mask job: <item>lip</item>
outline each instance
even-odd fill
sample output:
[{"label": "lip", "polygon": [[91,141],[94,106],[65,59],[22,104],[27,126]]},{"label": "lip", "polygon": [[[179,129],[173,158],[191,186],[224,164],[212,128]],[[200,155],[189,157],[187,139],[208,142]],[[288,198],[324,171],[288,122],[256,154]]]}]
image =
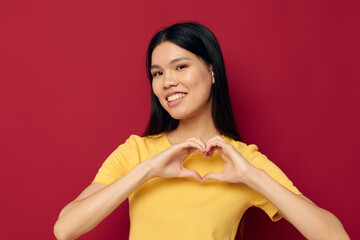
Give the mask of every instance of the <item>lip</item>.
[{"label": "lip", "polygon": [[184,99],[185,98],[187,97],[185,96],[181,98],[170,102],[168,100],[167,103],[169,107],[173,107],[181,103]]},{"label": "lip", "polygon": [[187,92],[175,91],[177,92],[173,92],[166,94],[165,99],[167,100],[169,96],[179,93],[182,93],[187,95]]},{"label": "lip", "polygon": [[[186,98],[187,94],[188,93],[184,92],[176,91],[178,92],[173,92],[166,95],[166,100],[169,107],[173,107],[179,104],[183,101],[184,98]],[[170,103],[167,99],[167,98],[172,95],[177,94],[177,93],[181,93],[185,94],[185,96],[179,99],[171,101]]]}]

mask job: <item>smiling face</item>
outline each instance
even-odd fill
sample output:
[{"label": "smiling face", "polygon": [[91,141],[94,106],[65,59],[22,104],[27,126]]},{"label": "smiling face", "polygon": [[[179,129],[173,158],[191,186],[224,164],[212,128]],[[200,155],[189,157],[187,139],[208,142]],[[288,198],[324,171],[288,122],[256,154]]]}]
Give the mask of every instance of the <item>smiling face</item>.
[{"label": "smiling face", "polygon": [[189,119],[198,116],[211,114],[211,89],[213,82],[213,77],[212,66],[207,65],[201,58],[169,41],[166,41],[156,46],[152,54],[151,63],[151,73],[153,77],[152,86],[154,93],[165,110],[175,119]]}]

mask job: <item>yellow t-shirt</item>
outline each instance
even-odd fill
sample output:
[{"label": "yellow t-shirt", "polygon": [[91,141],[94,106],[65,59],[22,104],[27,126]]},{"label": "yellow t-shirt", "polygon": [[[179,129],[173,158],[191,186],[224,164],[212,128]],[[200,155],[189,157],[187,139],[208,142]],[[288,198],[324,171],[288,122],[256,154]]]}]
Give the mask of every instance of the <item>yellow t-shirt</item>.
[{"label": "yellow t-shirt", "polygon": [[[211,180],[203,183],[191,178],[153,178],[145,183],[129,196],[129,206],[131,226],[129,238],[138,240],[185,239],[189,240],[210,239],[222,240],[235,238],[239,222],[245,211],[251,206],[255,206],[264,210],[274,222],[281,218],[277,213],[278,209],[264,197],[251,188],[244,184],[234,184]],[[140,137],[133,134],[108,157],[99,170],[93,182],[101,183],[107,185],[120,178],[127,173],[139,163],[152,157],[171,146],[167,139],[166,134],[161,134],[156,136]],[[298,190],[280,169],[265,156],[259,152],[255,144],[248,145],[223,136],[226,141],[237,149],[252,165],[265,171],[275,180],[296,194],[301,194]],[[217,150],[212,158],[203,158],[202,153],[192,154],[184,161],[183,166],[187,168],[196,170],[202,176],[209,172],[220,172],[225,165]]]}]

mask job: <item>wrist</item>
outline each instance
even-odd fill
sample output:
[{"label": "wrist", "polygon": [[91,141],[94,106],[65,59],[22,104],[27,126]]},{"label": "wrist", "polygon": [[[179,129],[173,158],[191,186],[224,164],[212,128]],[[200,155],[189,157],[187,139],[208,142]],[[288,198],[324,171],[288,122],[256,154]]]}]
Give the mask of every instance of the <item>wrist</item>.
[{"label": "wrist", "polygon": [[159,177],[159,172],[157,167],[154,161],[156,159],[152,158],[147,159],[146,161],[142,162],[143,165],[147,172],[147,177],[148,175],[149,179],[156,177]]},{"label": "wrist", "polygon": [[137,167],[143,171],[144,172],[144,176],[146,180],[148,180],[156,176],[155,175],[155,174],[153,170],[149,161],[150,159],[147,160],[138,164]]},{"label": "wrist", "polygon": [[246,172],[243,177],[243,182],[249,186],[253,188],[256,186],[259,181],[260,177],[264,172],[263,170],[255,167],[251,165]]}]

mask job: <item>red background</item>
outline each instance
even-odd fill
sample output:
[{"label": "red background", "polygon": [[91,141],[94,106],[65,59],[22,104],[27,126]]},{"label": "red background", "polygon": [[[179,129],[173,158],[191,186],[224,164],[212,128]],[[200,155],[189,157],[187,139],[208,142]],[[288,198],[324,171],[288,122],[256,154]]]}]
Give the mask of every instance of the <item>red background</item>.
[{"label": "red background", "polygon": [[[185,0],[181,1],[86,1],[23,1],[1,0],[0,5],[0,119],[1,182],[1,239],[53,239],[52,228],[61,209],[78,195],[92,180],[101,164],[111,152],[131,134],[141,134],[145,127],[149,111],[149,86],[144,69],[145,53],[148,41],[156,31],[177,21],[194,20],[206,25],[216,34],[222,47],[226,63],[233,106],[244,142],[257,144],[260,150],[279,166],[302,192],[320,206],[336,214],[353,239],[360,239],[357,229],[359,210],[359,138],[360,133],[359,56],[359,1],[291,1],[285,0],[265,1],[255,0],[207,2]],[[247,215],[245,239],[304,239],[285,219],[273,224],[261,210],[252,209]],[[129,226],[127,203],[123,203],[107,220],[80,239],[127,239]]]}]

